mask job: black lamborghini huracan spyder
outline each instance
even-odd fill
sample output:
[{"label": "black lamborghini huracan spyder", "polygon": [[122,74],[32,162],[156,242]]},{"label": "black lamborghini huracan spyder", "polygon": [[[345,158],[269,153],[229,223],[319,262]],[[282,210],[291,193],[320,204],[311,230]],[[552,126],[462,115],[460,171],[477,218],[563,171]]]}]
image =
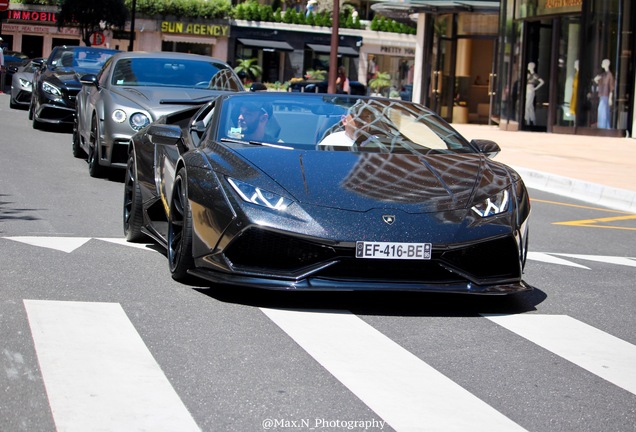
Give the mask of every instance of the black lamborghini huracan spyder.
[{"label": "black lamborghini huracan spyder", "polygon": [[522,180],[514,170],[490,159],[500,151],[498,144],[485,140],[467,141],[439,116],[419,104],[391,99],[339,95],[274,92],[224,94],[206,105],[166,115],[134,135],[130,141],[123,210],[124,229],[128,241],[139,241],[149,236],[166,248],[171,274],[178,281],[194,276],[214,283],[277,289],[306,290],[404,290],[488,294],[508,294],[532,289],[521,279],[526,258],[530,200]]}]

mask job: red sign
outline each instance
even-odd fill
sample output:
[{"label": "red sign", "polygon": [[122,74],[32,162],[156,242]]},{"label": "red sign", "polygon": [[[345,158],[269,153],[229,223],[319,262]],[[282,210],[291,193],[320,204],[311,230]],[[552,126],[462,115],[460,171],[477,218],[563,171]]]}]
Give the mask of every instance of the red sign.
[{"label": "red sign", "polygon": [[105,40],[104,34],[100,32],[96,32],[91,35],[91,45],[94,46],[98,46],[103,44]]},{"label": "red sign", "polygon": [[9,0],[0,0],[0,11],[4,11],[7,10],[10,2]]}]

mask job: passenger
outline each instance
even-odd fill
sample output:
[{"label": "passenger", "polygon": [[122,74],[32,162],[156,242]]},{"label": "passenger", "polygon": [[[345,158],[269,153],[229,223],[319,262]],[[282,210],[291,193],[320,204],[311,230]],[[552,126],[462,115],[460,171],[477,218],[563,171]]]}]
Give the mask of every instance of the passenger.
[{"label": "passenger", "polygon": [[350,108],[348,113],[342,116],[341,122],[344,129],[327,135],[319,144],[320,146],[351,147],[356,144],[360,145],[372,138],[376,136],[376,132],[380,131],[381,116],[375,110],[369,107],[366,103],[360,101]]}]

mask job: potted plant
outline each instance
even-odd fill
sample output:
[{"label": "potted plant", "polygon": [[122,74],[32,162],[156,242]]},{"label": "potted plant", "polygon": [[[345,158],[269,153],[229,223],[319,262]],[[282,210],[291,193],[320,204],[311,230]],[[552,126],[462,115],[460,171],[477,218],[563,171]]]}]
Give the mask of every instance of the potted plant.
[{"label": "potted plant", "polygon": [[382,90],[391,86],[391,75],[387,72],[378,72],[375,77],[369,80],[368,85],[371,90],[372,95],[381,96],[382,94]]},{"label": "potted plant", "polygon": [[238,63],[234,70],[242,79],[245,84],[248,80],[254,80],[262,74],[262,68],[256,62],[259,60],[256,58],[249,59],[242,59],[238,60]]}]

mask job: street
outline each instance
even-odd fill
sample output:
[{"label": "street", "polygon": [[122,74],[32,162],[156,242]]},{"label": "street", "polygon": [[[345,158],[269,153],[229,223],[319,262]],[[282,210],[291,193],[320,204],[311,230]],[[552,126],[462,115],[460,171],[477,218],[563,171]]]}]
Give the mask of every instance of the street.
[{"label": "street", "polygon": [[524,279],[535,288],[533,292],[508,298],[418,293],[316,293],[282,292],[204,285],[189,286],[172,281],[164,252],[155,245],[125,243],[122,226],[123,174],[117,172],[105,179],[90,178],[86,161],[72,157],[70,130],[33,130],[26,111],[9,109],[9,94],[0,94],[0,364],[0,431],[298,431],[394,430],[399,431],[626,431],[636,431],[636,215],[598,207],[531,189],[530,253]]}]

